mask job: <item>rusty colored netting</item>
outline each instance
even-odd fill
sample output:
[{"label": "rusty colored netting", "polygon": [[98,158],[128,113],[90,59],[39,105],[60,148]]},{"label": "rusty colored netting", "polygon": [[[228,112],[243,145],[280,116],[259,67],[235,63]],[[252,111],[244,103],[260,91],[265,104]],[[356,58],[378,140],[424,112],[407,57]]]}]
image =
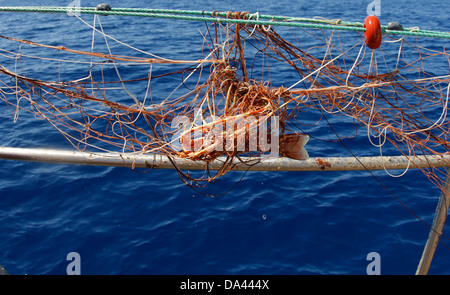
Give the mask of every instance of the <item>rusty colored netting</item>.
[{"label": "rusty colored netting", "polygon": [[[368,49],[360,33],[310,29],[285,29],[282,36],[271,26],[244,24],[223,24],[219,22],[204,26],[202,51],[203,55],[197,59],[171,59],[153,55],[146,57],[114,55],[109,49],[102,52],[75,49],[60,45],[56,46],[4,36],[0,38],[16,45],[14,49],[3,50],[1,55],[9,57],[11,66],[2,65],[0,69],[1,98],[10,108],[16,121],[20,110],[30,111],[37,117],[45,119],[59,131],[80,151],[95,150],[117,153],[149,153],[167,156],[187,185],[202,186],[221,177],[233,168],[237,160],[240,165],[253,165],[267,157],[285,156],[299,160],[308,159],[308,154],[304,147],[309,138],[319,138],[303,121],[311,113],[319,114],[318,119],[311,125],[330,124],[328,118],[335,117],[350,118],[367,134],[369,142],[382,152],[388,143],[408,159],[416,155],[440,156],[449,152],[447,109],[449,93],[449,54],[446,50],[445,40],[432,40],[401,36],[386,38],[379,50]],[[27,73],[22,65],[38,57],[25,54],[28,47],[53,53],[58,78],[52,81],[39,79],[39,73]],[[177,168],[176,158],[184,158],[205,163],[204,173],[196,177]],[[65,79],[63,66],[73,61],[77,67],[84,68],[88,75],[74,79]],[[177,77],[173,91],[161,95],[157,92],[158,82],[169,77]],[[120,68],[137,65],[143,74],[138,78],[123,79]],[[442,171],[431,167],[422,171],[442,189]],[[141,96],[135,96],[128,89],[136,83],[143,83],[147,91]],[[297,81],[288,85],[278,78],[285,71]],[[212,171],[207,167],[210,161],[223,161],[222,169]],[[229,13],[228,18],[244,19],[250,16],[246,13]],[[101,27],[96,32],[108,36]],[[427,42],[432,42],[432,50],[426,47]]]}]

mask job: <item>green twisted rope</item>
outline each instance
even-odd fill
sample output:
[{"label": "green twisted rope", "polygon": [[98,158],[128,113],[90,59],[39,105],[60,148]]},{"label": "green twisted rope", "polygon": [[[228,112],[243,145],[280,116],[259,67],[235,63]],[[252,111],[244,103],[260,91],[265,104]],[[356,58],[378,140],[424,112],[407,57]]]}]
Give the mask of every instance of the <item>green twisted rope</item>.
[{"label": "green twisted rope", "polygon": [[[167,19],[221,23],[228,23],[273,26],[301,27],[306,28],[340,30],[366,32],[363,23],[334,20],[291,17],[272,15],[264,15],[245,13],[240,13],[239,18],[233,18],[234,13],[225,12],[160,9],[124,8],[113,8],[108,11],[102,10],[98,10],[94,7],[58,7],[16,6],[14,7],[0,7],[0,11],[9,12],[28,12],[51,13],[66,13],[70,12],[74,13],[104,15],[114,15],[140,17],[147,17]],[[386,25],[381,27],[384,34],[426,37],[450,39],[450,33],[409,28],[398,30],[388,30]]]}]

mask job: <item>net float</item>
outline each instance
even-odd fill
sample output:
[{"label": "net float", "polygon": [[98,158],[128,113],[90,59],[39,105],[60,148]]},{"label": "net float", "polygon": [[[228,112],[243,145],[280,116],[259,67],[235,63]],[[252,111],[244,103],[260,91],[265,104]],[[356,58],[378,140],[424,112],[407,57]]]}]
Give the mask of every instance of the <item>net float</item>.
[{"label": "net float", "polygon": [[364,22],[364,26],[366,29],[364,36],[365,36],[365,42],[368,47],[372,49],[376,49],[380,47],[382,40],[382,33],[381,26],[379,20],[376,16],[372,15],[366,18]]}]

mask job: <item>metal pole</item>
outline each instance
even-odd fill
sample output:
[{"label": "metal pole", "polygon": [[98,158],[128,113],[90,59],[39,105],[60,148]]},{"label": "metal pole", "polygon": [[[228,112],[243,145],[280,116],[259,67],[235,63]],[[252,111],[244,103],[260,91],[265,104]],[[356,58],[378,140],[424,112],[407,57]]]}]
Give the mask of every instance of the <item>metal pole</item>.
[{"label": "metal pole", "polygon": [[450,169],[448,169],[444,189],[441,194],[437,207],[431,230],[420,261],[415,275],[426,275],[428,272],[430,266],[438,243],[444,227],[449,208],[450,194]]},{"label": "metal pole", "polygon": [[[320,157],[310,158],[306,160],[295,160],[287,158],[245,158],[246,163],[242,163],[235,158],[233,170],[268,171],[331,171],[380,170],[405,169],[433,167],[448,167],[450,162],[450,155],[443,156],[416,156],[409,159],[403,156],[362,157],[358,158],[352,157]],[[165,169],[174,169],[173,165],[167,156],[151,154],[113,153],[97,153],[59,150],[45,149],[23,148],[0,147],[0,159],[67,164],[125,167]],[[204,170],[208,164],[210,170],[216,170],[222,167],[224,159],[220,158],[208,163],[199,161],[193,161],[182,158],[175,158],[174,161],[179,169],[190,170]]]}]

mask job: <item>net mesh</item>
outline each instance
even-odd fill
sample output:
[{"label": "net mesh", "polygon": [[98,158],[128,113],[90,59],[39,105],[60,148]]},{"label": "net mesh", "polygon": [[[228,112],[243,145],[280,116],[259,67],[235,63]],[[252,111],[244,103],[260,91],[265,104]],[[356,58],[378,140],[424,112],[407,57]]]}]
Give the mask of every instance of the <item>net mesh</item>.
[{"label": "net mesh", "polygon": [[[81,23],[92,31],[92,39],[99,34],[104,37],[105,45],[101,51],[95,46],[84,50],[0,35],[4,45],[1,51],[4,61],[0,68],[0,97],[9,106],[13,119],[18,120],[20,111],[26,111],[46,120],[60,132],[80,151],[103,151],[115,153],[156,154],[167,156],[187,185],[202,186],[219,178],[233,168],[237,159],[240,165],[253,165],[267,157],[284,156],[300,160],[309,157],[304,147],[309,138],[318,138],[315,127],[322,125],[333,128],[330,120],[350,120],[380,152],[394,150],[409,158],[418,155],[440,156],[449,153],[447,110],[450,86],[448,40],[407,36],[384,36],[382,46],[374,51],[366,46],[363,33],[299,28],[282,30],[283,34],[270,25],[208,23],[199,37],[203,40],[197,59],[183,60],[167,58],[146,52],[113,38],[104,31],[97,15],[92,26],[77,16]],[[196,177],[176,167],[177,157],[206,162],[204,173]],[[432,167],[421,170],[442,190],[444,170]],[[111,54],[110,41],[144,55],[127,56]],[[37,71],[25,65],[37,60],[52,65]],[[212,171],[207,167],[210,161],[222,161],[222,168]],[[42,71],[48,70],[58,76],[53,79],[40,79]],[[229,13],[228,18],[247,18],[246,13]],[[294,77],[296,82],[284,86],[283,76]],[[124,69],[137,73],[130,80],[124,77]],[[142,95],[132,94],[135,85],[145,89]],[[165,94],[160,89],[170,82],[173,86]],[[343,138],[333,129],[338,141]]]}]

